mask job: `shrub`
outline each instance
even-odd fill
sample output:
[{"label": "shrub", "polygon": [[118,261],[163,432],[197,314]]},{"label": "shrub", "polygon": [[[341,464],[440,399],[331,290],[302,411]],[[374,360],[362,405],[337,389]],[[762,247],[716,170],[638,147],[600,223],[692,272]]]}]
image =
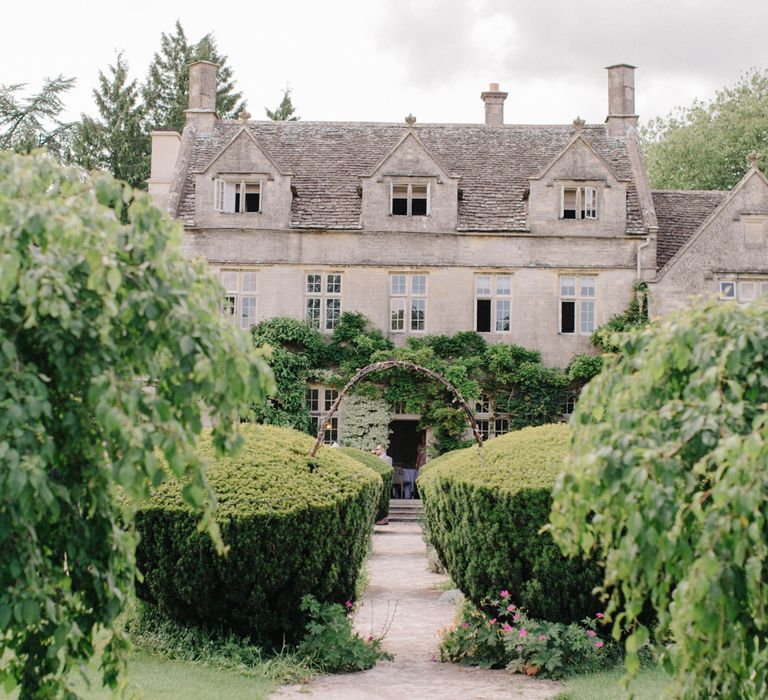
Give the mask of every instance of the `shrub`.
[{"label": "shrub", "polygon": [[616,632],[633,631],[626,641],[628,670],[633,673],[639,665],[634,651],[649,637],[649,630],[639,623],[642,609],[650,604],[658,617],[655,637],[665,645],[666,665],[677,674],[675,695],[688,698],[765,697],[768,692],[768,625],[764,614],[768,593],[768,499],[768,363],[768,306],[764,300],[743,306],[706,301],[619,341],[623,358],[613,361],[587,386],[574,415],[574,448],[556,490],[551,520],[556,538],[573,553],[598,553],[606,561],[604,588],[610,599],[605,612],[613,618]]},{"label": "shrub", "polygon": [[601,608],[590,592],[601,581],[601,572],[594,563],[564,558],[549,534],[539,531],[548,522],[552,486],[570,442],[570,432],[567,426],[559,424],[525,429],[488,441],[483,448],[485,465],[480,462],[476,448],[469,448],[444,455],[426,465],[418,482],[433,543],[449,574],[466,596],[479,605],[503,588],[534,617],[554,621],[569,622],[592,615]]},{"label": "shrub", "polygon": [[[308,456],[314,440],[290,429],[267,426],[244,426],[241,431],[246,443],[235,459],[214,459],[207,475],[219,501],[215,518],[228,549],[227,557],[218,557],[209,537],[198,531],[194,516],[181,497],[184,490],[176,480],[161,485],[136,515],[136,522],[141,538],[136,561],[145,578],[137,587],[138,595],[178,620],[211,628],[221,628],[268,645],[299,639],[305,618],[299,607],[302,596],[311,593],[323,602],[342,602],[353,597],[356,579],[364,558],[382,483],[381,478],[338,450],[323,447],[314,461]],[[203,439],[199,451],[213,459],[210,439]]]},{"label": "shrub", "polygon": [[394,474],[394,469],[381,459],[373,454],[355,448],[343,447],[340,451],[355,459],[359,462],[372,469],[381,476],[383,483],[383,487],[375,519],[377,522],[387,517],[389,512],[389,506]]},{"label": "shrub", "polygon": [[602,613],[577,623],[566,624],[531,619],[525,611],[512,603],[507,590],[502,590],[499,599],[485,601],[486,612],[466,601],[462,607],[457,624],[441,631],[440,660],[491,668],[506,668],[509,672],[553,678],[560,678],[571,675],[596,672],[618,666],[621,660],[620,644],[611,640],[609,630],[601,631]]}]

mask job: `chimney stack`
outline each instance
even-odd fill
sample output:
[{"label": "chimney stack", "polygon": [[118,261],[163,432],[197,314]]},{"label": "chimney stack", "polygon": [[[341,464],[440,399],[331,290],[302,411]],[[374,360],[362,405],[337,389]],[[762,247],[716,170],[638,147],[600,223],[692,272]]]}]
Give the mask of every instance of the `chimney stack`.
[{"label": "chimney stack", "polygon": [[608,67],[608,115],[606,119],[609,135],[614,136],[624,135],[629,127],[637,125],[638,116],[635,112],[634,66],[627,64],[617,64]]},{"label": "chimney stack", "polygon": [[491,83],[488,91],[482,92],[481,97],[485,104],[485,126],[500,127],[504,125],[504,115],[503,117],[504,102],[508,95],[508,92],[499,92],[499,83]]},{"label": "chimney stack", "polygon": [[200,133],[210,132],[218,119],[216,112],[216,95],[218,66],[214,63],[207,61],[198,61],[189,65],[189,108],[186,112],[186,123],[195,123]]}]

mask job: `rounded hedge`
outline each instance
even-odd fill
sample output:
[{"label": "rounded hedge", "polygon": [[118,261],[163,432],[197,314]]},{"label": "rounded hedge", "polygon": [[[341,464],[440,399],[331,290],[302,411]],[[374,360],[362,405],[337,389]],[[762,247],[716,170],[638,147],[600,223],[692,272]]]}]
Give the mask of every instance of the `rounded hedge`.
[{"label": "rounded hedge", "polygon": [[240,428],[245,443],[235,458],[215,458],[209,435],[202,439],[199,451],[211,460],[207,476],[218,497],[216,517],[229,553],[219,557],[208,534],[197,531],[197,520],[182,498],[182,487],[176,480],[162,484],[136,514],[136,526],[141,538],[137,551],[137,564],[145,579],[137,585],[138,596],[176,619],[208,627],[226,629],[272,646],[299,639],[304,630],[304,617],[298,607],[303,594],[313,594],[319,601],[340,602],[353,598],[356,579],[365,556],[382,485],[381,477],[337,449],[322,448],[314,462],[308,457],[314,441],[311,437],[287,428],[251,425]]},{"label": "rounded hedge", "polygon": [[351,457],[373,470],[380,475],[383,481],[383,487],[375,519],[377,522],[388,517],[394,474],[394,469],[380,458],[363,450],[351,447],[341,447],[341,451]]},{"label": "rounded hedge", "polygon": [[551,492],[556,477],[562,469],[563,458],[570,446],[570,430],[564,423],[523,429],[486,442],[483,449],[485,466],[481,465],[476,447],[450,452],[432,461],[422,469],[418,483],[433,544],[452,578],[468,598],[480,606],[486,597],[497,598],[501,590],[509,590],[511,601],[526,608],[531,617],[566,623],[596,614],[601,608],[591,592],[603,579],[596,563],[564,557],[548,533],[538,532],[548,521],[552,501]]}]

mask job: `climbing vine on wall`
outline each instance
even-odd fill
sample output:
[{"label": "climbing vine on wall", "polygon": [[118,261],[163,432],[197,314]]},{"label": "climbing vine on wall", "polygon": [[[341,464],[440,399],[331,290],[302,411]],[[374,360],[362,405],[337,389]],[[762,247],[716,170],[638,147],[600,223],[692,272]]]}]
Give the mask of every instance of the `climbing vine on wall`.
[{"label": "climbing vine on wall", "polygon": [[[274,350],[270,359],[279,389],[268,406],[255,412],[258,421],[309,430],[309,414],[304,400],[307,381],[340,388],[363,366],[392,358],[410,361],[444,375],[471,404],[487,394],[495,408],[495,413],[507,415],[509,430],[558,420],[562,414],[566,396],[579,388],[591,375],[588,370],[570,377],[566,371],[543,366],[539,352],[511,344],[489,344],[476,332],[460,332],[452,336],[436,335],[407,338],[404,346],[397,348],[360,313],[344,313],[330,338],[296,320],[276,317],[253,328],[254,342],[270,344]],[[421,426],[432,428],[437,450],[442,452],[463,446],[468,422],[462,410],[439,384],[401,368],[376,374],[358,384],[354,395],[366,400],[350,399],[345,409],[343,440],[364,441],[359,446],[369,450],[369,439],[362,435],[367,424],[377,435],[389,421],[389,407],[397,402],[406,413],[421,414]],[[375,442],[386,442],[386,432]],[[376,404],[380,409],[368,412]]]}]

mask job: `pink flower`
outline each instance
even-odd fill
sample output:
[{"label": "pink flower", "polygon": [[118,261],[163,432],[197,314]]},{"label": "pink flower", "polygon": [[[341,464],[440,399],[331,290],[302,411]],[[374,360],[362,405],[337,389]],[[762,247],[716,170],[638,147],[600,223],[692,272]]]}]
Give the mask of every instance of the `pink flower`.
[{"label": "pink flower", "polygon": [[602,612],[598,612],[596,615],[597,619],[603,619],[604,615]]},{"label": "pink flower", "polygon": [[505,599],[509,597],[509,595],[510,595],[508,590],[505,589],[500,591],[500,597],[503,599]]},{"label": "pink flower", "polygon": [[369,635],[367,638],[367,641],[371,642],[374,638],[373,639],[373,635]]},{"label": "pink flower", "polygon": [[462,625],[463,628],[468,628],[470,626],[469,623],[465,622]]},{"label": "pink flower", "polygon": [[591,638],[595,637],[596,636],[596,632],[593,630],[589,629],[587,632],[587,636]]},{"label": "pink flower", "polygon": [[595,648],[598,649],[602,648],[604,645],[605,644],[601,641],[597,641],[596,643],[595,641]]},{"label": "pink flower", "polygon": [[507,611],[512,612],[516,609],[516,606],[513,604],[511,604],[506,607]]},{"label": "pink flower", "polygon": [[349,609],[353,607],[353,605],[352,601],[348,600],[344,604],[346,608]]},{"label": "pink flower", "polygon": [[492,618],[491,620],[490,618],[489,624],[492,625],[496,624],[497,620],[496,618]]},{"label": "pink flower", "polygon": [[520,613],[515,613],[514,617],[513,615],[513,619],[515,622],[519,621],[521,616]]},{"label": "pink flower", "polygon": [[525,628],[521,628],[519,631],[519,637],[523,638],[523,637],[527,636],[527,632]]},{"label": "pink flower", "polygon": [[513,628],[508,623],[504,623],[501,628],[504,633],[508,633],[511,632]]},{"label": "pink flower", "polygon": [[541,635],[538,636],[539,641],[545,641],[547,640],[547,636],[543,634]]}]

